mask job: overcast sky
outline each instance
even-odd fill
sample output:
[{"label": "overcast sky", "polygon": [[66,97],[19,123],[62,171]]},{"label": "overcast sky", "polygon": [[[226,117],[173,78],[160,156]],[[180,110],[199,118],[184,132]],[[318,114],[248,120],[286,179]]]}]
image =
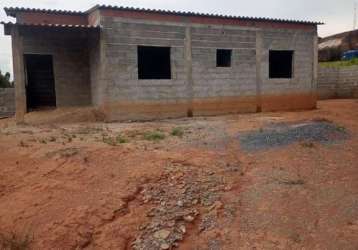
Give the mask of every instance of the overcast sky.
[{"label": "overcast sky", "polygon": [[[353,12],[354,1],[358,0],[220,0],[153,0],[123,0],[119,1],[109,0],[100,0],[96,1],[88,0],[35,0],[31,1],[27,0],[0,0],[0,20],[15,21],[11,18],[6,17],[3,7],[20,7],[43,8],[56,9],[79,10],[83,11],[88,9],[97,3],[121,6],[128,6],[150,8],[184,11],[189,11],[246,16],[280,18],[318,21],[322,21],[327,24],[319,27],[319,36],[325,36],[353,29]],[[0,71],[11,71],[12,67],[11,54],[11,44],[9,36],[3,36],[3,28],[0,28]]]}]

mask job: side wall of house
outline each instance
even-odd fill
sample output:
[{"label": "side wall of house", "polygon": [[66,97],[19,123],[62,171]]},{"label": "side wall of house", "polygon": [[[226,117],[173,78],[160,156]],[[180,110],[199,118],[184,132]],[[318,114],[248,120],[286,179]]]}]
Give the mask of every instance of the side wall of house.
[{"label": "side wall of house", "polygon": [[[103,89],[92,94],[101,96],[98,100],[99,105],[109,120],[143,119],[184,116],[188,114],[199,115],[211,115],[221,113],[254,112],[260,110],[289,110],[315,108],[316,102],[314,75],[314,39],[316,31],[293,29],[268,29],[223,25],[207,25],[184,23],[179,23],[139,20],[116,17],[101,16],[103,46],[101,50],[104,56],[101,72]],[[137,45],[171,47],[171,58],[172,80],[138,80],[137,55]],[[268,79],[268,57],[270,49],[281,50],[294,50],[294,79]],[[232,49],[232,67],[224,68],[216,67],[216,49]]]},{"label": "side wall of house", "polygon": [[38,28],[24,28],[21,29],[21,33],[23,44],[24,54],[36,54],[53,55],[53,62],[55,83],[56,99],[57,107],[74,106],[82,106],[91,104],[91,95],[89,69],[89,61],[87,41],[88,41],[87,34],[79,31],[71,30],[72,31],[60,30],[53,30]]},{"label": "side wall of house", "polygon": [[[316,108],[316,82],[315,75],[315,43],[316,31],[284,30],[273,30],[267,29],[260,32],[262,39],[261,56],[259,61],[261,65],[260,74],[262,79],[261,86],[261,101],[262,111],[291,110]],[[293,74],[292,79],[269,79],[269,50],[291,50],[294,52],[293,57]]]}]

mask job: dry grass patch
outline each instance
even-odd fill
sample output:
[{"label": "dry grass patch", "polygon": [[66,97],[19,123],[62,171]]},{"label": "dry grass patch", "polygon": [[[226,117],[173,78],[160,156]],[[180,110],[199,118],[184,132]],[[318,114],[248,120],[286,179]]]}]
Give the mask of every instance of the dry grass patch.
[{"label": "dry grass patch", "polygon": [[0,231],[0,249],[3,250],[29,250],[34,237],[32,235],[28,234],[19,234],[15,232],[5,233],[1,233]]},{"label": "dry grass patch", "polygon": [[122,135],[120,134],[115,137],[103,136],[102,139],[103,142],[111,146],[118,146],[120,144],[124,144],[129,142],[129,140],[125,137]]}]

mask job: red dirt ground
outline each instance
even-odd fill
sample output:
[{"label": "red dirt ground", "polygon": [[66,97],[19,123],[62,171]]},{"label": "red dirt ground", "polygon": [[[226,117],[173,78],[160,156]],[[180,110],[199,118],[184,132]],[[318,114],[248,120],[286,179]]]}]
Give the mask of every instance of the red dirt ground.
[{"label": "red dirt ground", "polygon": [[[26,235],[34,236],[29,249],[248,249],[358,249],[358,100],[332,100],[320,102],[317,110],[301,112],[288,112],[222,116],[205,118],[179,119],[140,123],[84,123],[35,125],[15,126],[12,119],[0,120],[0,234],[15,233],[19,241]],[[350,140],[331,145],[295,143],[291,145],[254,152],[246,152],[240,149],[238,134],[243,131],[258,129],[272,123],[305,121],[318,119],[329,120],[345,128],[350,133]],[[157,131],[166,136],[163,140],[153,141],[144,139],[147,132]],[[179,127],[183,132],[183,137],[170,135],[173,129]],[[124,139],[121,144],[113,138],[119,135]],[[161,230],[167,230],[162,235],[154,234]],[[172,237],[182,237],[173,243]]]}]

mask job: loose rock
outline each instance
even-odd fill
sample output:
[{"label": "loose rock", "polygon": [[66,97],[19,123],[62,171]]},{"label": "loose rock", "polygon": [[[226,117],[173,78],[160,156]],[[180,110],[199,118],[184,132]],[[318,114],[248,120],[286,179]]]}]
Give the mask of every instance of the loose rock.
[{"label": "loose rock", "polygon": [[171,232],[168,230],[163,230],[165,229],[161,230],[160,230],[154,233],[154,237],[158,239],[165,239],[163,240],[167,239]]},{"label": "loose rock", "polygon": [[161,245],[161,249],[163,250],[166,250],[170,248],[170,245],[166,243],[165,243]]}]

